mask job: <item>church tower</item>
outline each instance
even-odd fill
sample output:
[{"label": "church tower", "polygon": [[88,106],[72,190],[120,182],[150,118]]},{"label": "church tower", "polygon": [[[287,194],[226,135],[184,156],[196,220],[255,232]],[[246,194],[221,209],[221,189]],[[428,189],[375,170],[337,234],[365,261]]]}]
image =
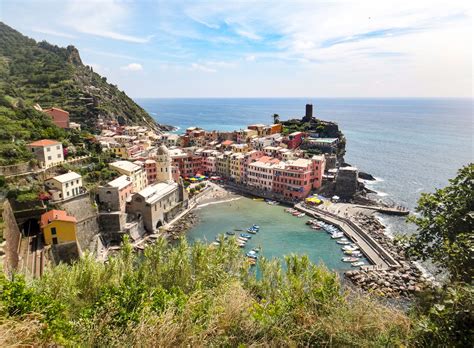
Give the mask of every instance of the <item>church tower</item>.
[{"label": "church tower", "polygon": [[170,154],[168,149],[165,145],[161,145],[157,151],[156,163],[157,163],[156,169],[157,167],[157,182],[173,182],[172,171],[172,162]]}]

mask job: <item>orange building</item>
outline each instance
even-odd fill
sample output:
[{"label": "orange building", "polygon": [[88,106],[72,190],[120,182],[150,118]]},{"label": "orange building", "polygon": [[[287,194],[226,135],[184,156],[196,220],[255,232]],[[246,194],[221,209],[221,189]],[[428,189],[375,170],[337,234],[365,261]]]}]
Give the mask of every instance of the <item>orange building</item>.
[{"label": "orange building", "polygon": [[43,113],[44,112],[49,115],[52,119],[54,124],[63,129],[70,128],[69,119],[69,112],[66,111],[59,108],[57,108],[53,107],[53,108],[43,110]]}]

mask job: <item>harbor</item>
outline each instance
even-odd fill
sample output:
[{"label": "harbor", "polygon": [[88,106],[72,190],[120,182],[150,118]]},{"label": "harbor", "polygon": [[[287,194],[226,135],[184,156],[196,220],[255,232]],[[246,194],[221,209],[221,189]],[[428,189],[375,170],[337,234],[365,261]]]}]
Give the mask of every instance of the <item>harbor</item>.
[{"label": "harbor", "polygon": [[[294,254],[307,255],[313,263],[322,263],[330,269],[339,272],[355,269],[350,263],[341,261],[347,256],[342,249],[343,245],[337,244],[336,239],[332,239],[330,234],[323,229],[317,230],[311,228],[307,223],[310,219],[306,216],[299,218],[285,212],[286,207],[274,204],[269,204],[263,200],[254,200],[245,196],[237,200],[205,206],[195,209],[195,213],[198,217],[198,223],[190,229],[186,236],[191,243],[199,241],[211,244],[215,242],[217,236],[225,236],[227,232],[234,232],[237,237],[241,234],[248,234],[247,229],[255,224],[260,227],[258,232],[252,235],[242,252],[245,254],[255,248],[261,248],[259,254],[267,259],[278,258],[282,259],[286,255]],[[370,263],[364,258],[359,258],[366,264]]]}]

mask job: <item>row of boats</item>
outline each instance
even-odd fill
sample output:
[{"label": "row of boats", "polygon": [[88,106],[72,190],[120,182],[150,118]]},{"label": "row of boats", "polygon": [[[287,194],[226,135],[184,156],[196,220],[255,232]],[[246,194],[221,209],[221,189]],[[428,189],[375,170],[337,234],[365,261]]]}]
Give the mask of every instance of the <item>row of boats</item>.
[{"label": "row of boats", "polygon": [[287,208],[286,210],[285,208],[285,212],[286,212],[296,217],[301,218],[305,216],[306,214],[299,211],[295,209],[291,208]]},{"label": "row of boats", "polygon": [[359,267],[365,265],[365,263],[359,259],[364,256],[363,255],[358,245],[352,242],[345,237],[343,232],[336,227],[323,221],[314,219],[308,221],[307,224],[311,226],[312,229],[319,230],[323,229],[330,234],[332,239],[335,239],[337,244],[342,246],[341,248],[343,252],[346,256],[342,258],[342,262],[350,262],[352,267]]},{"label": "row of boats", "polygon": [[[230,236],[235,236],[236,237],[236,241],[239,247],[244,248],[251,239],[253,234],[259,233],[260,226],[254,224],[245,230],[249,233],[239,233],[237,237],[235,232],[243,232],[243,230],[237,229],[233,231],[227,231],[224,239],[226,239]],[[246,253],[248,261],[251,265],[255,265],[257,261],[258,257],[258,253],[260,250],[260,248],[254,248]],[[216,236],[216,240],[212,244],[217,246],[221,244],[220,236]]]}]

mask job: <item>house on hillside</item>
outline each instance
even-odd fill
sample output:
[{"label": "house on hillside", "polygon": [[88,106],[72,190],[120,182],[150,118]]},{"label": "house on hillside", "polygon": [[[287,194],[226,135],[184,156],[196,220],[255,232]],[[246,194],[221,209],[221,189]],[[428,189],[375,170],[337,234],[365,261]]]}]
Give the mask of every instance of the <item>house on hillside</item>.
[{"label": "house on hillside", "polygon": [[59,127],[65,129],[69,129],[70,127],[69,116],[69,112],[66,111],[59,108],[53,107],[49,109],[44,109],[43,112],[47,114],[51,117],[54,124]]},{"label": "house on hillside", "polygon": [[46,139],[42,139],[31,143],[26,146],[35,156],[39,162],[41,166],[46,168],[62,163],[64,160],[63,146],[60,142],[53,140]]},{"label": "house on hillside", "polygon": [[76,227],[77,221],[75,217],[67,215],[67,212],[62,210],[52,210],[41,215],[40,225],[44,238],[45,244],[47,245],[58,244],[76,241]]},{"label": "house on hillside", "polygon": [[82,178],[80,174],[73,172],[68,173],[64,174],[53,177],[44,181],[45,185],[48,189],[52,196],[52,200],[55,201],[66,200],[77,196],[85,192],[85,190],[82,185]]}]

